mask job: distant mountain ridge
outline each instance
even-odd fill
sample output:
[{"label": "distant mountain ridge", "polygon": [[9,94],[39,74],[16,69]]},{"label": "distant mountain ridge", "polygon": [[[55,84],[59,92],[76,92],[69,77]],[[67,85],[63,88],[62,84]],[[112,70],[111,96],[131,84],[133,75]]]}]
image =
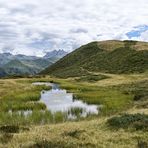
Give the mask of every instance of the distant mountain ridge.
[{"label": "distant mountain ridge", "polygon": [[53,75],[59,77],[65,77],[63,78],[72,77],[86,75],[88,71],[93,72],[117,73],[123,73],[121,74],[130,73],[139,73],[143,72],[148,71],[148,43],[146,42],[130,41],[125,41],[112,40],[108,41],[92,42],[90,43],[82,46],[66,56],[47,68],[40,73],[43,74],[48,74]]},{"label": "distant mountain ridge", "polygon": [[69,53],[63,50],[54,50],[50,52],[47,52],[45,56],[43,57],[46,58],[50,58],[55,57],[59,58],[63,57]]},{"label": "distant mountain ridge", "polygon": [[64,50],[55,50],[46,54],[45,57],[27,56],[22,54],[14,55],[10,53],[1,53],[0,56],[0,77],[6,76],[17,75],[33,75],[38,73],[44,69],[58,60],[63,57],[66,53]]}]

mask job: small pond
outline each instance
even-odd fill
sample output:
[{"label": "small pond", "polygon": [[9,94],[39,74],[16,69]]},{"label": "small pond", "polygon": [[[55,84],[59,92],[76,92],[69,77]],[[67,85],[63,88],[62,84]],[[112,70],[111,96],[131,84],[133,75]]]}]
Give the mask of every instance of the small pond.
[{"label": "small pond", "polygon": [[45,82],[36,82],[32,84],[35,85],[41,85],[52,86],[52,89],[47,91],[43,90],[42,89],[40,101],[41,102],[45,104],[46,104],[48,111],[49,109],[52,113],[59,112],[68,113],[69,118],[76,118],[75,114],[80,114],[80,117],[85,117],[89,115],[97,115],[99,112],[99,106],[97,105],[87,105],[89,104],[82,102],[84,101],[74,99],[74,97],[73,93],[68,93],[67,90],[63,89],[60,88],[58,84]]}]

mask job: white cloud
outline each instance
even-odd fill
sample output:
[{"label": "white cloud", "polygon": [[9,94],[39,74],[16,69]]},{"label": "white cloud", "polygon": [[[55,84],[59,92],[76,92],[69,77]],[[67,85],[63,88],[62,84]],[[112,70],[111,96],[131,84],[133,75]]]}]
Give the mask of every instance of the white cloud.
[{"label": "white cloud", "polygon": [[[10,47],[15,50],[11,51],[14,53],[35,54],[40,55],[46,51],[55,49],[60,48],[67,50],[71,50],[81,45],[89,42],[95,40],[118,39],[128,39],[126,33],[131,31],[133,27],[143,25],[148,25],[148,1],[146,0],[107,0],[53,0],[54,1],[48,0],[27,0],[23,1],[19,0],[0,0],[0,51],[4,51],[5,49]],[[135,39],[141,40],[148,41],[147,32],[143,32],[140,37]]]}]

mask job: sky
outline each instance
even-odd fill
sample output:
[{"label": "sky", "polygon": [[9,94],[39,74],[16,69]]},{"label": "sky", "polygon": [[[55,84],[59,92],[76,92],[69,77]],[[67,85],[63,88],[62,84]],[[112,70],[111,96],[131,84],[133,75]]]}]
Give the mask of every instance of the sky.
[{"label": "sky", "polygon": [[54,50],[63,49],[70,52],[75,49],[84,44],[94,41],[110,40],[114,39],[121,40],[131,40],[148,41],[148,0],[0,0],[0,53],[5,52],[10,52],[14,54],[21,54],[41,56],[45,54],[46,52]]}]

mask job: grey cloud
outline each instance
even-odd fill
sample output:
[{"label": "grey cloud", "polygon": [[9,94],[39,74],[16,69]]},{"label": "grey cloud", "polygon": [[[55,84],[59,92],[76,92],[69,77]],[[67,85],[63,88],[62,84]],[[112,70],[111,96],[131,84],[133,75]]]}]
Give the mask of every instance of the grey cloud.
[{"label": "grey cloud", "polygon": [[[74,0],[53,0],[55,1],[47,0],[27,0],[23,1],[19,0],[0,0],[0,11],[1,9],[0,18],[0,51],[3,52],[9,48],[13,47],[15,49],[11,52],[17,53],[30,54],[41,54],[47,51],[55,49],[63,49],[71,51],[81,45],[89,42],[95,40],[118,39],[128,39],[126,33],[131,31],[135,26],[144,25],[148,25],[148,18],[147,20],[148,12],[148,0],[137,0],[135,4],[135,0],[120,0],[120,4],[118,0]],[[147,36],[144,32],[140,37],[135,39],[142,40],[147,40]]]},{"label": "grey cloud", "polygon": [[71,29],[70,32],[73,33],[88,33],[88,30],[81,28],[77,28],[75,29]]},{"label": "grey cloud", "polygon": [[12,52],[14,51],[14,48],[11,46],[12,47],[8,46],[4,46],[2,49],[2,52],[7,52],[5,53]]},{"label": "grey cloud", "polygon": [[11,14],[12,14],[21,13],[19,14],[24,13],[29,13],[30,14],[35,10],[36,6],[34,5],[28,4],[27,4],[23,5],[24,6],[17,8],[19,7],[10,9]]}]

